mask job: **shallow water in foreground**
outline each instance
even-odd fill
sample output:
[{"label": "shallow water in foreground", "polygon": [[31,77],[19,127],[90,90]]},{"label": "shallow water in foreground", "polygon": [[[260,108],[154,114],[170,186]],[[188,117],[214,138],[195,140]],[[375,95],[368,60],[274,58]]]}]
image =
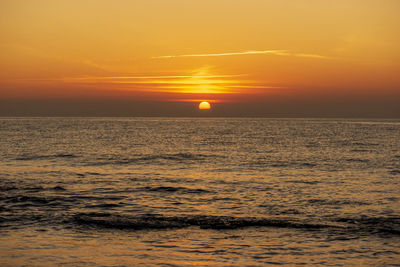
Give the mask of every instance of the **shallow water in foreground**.
[{"label": "shallow water in foreground", "polygon": [[5,266],[52,266],[56,265],[87,266],[97,265],[120,266],[137,264],[169,266],[195,265],[252,266],[271,264],[378,265],[400,264],[400,121],[378,120],[244,119],[92,118],[48,118],[22,119],[0,118],[0,265]]}]

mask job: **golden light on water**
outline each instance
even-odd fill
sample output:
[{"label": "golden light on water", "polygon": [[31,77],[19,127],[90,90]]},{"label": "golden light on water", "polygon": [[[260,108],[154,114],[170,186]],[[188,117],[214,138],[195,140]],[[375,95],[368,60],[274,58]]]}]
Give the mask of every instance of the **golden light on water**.
[{"label": "golden light on water", "polygon": [[263,266],[271,263],[289,265],[395,265],[400,259],[400,207],[398,203],[400,165],[400,0],[295,0],[130,0],[0,0],[0,230],[7,234],[0,234],[0,266],[110,265]]}]

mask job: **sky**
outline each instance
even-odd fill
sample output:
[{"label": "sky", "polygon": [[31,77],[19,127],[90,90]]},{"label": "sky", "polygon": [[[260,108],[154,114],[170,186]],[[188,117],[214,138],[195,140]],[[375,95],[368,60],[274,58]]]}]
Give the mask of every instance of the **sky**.
[{"label": "sky", "polygon": [[[0,0],[0,116],[229,116],[302,117],[343,117],[400,118],[400,0],[340,0],[332,1],[310,0],[78,0]],[[210,111],[201,111],[197,108],[200,101],[209,101],[212,107]]]}]

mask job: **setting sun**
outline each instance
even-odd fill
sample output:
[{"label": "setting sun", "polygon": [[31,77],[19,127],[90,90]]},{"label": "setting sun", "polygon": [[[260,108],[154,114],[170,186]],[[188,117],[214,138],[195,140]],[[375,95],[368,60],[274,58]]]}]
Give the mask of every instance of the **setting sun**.
[{"label": "setting sun", "polygon": [[205,265],[259,266],[270,265],[394,265],[400,262],[400,212],[399,197],[400,173],[400,0],[85,0],[0,0],[0,233],[0,261],[0,266],[69,266]]},{"label": "setting sun", "polygon": [[202,110],[207,110],[211,109],[211,106],[208,102],[204,101],[199,104],[199,109]]},{"label": "setting sun", "polygon": [[[108,1],[48,0],[33,1],[1,0],[0,8],[0,116],[34,116],[38,115],[65,116],[94,116],[99,114],[125,116],[197,116],[198,104],[203,101],[212,100],[211,104],[218,103],[218,109],[211,107],[214,116],[254,116],[369,117],[399,117],[400,79],[398,74],[400,58],[400,37],[398,33],[400,2],[395,0],[375,1],[339,0],[332,2],[313,0],[284,1],[264,0],[239,0],[235,1],[193,0]],[[196,105],[190,104],[195,99]]]}]

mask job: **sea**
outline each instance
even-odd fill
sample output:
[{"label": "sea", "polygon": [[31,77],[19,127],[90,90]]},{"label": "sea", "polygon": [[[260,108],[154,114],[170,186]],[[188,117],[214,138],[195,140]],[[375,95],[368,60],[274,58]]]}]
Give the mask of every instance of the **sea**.
[{"label": "sea", "polygon": [[268,265],[375,266],[400,266],[400,120],[330,119],[216,118],[0,118],[0,266],[264,266]]}]

